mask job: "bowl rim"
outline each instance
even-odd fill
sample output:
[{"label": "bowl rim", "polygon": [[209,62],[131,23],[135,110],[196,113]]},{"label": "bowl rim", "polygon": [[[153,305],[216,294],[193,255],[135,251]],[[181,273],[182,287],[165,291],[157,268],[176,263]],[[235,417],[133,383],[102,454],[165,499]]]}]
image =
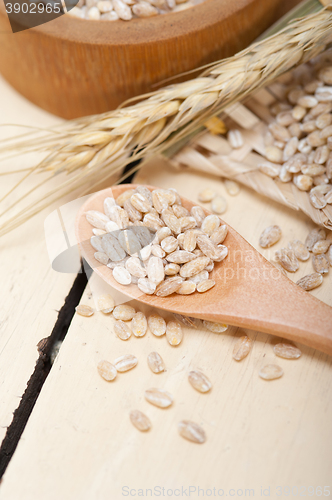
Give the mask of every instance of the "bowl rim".
[{"label": "bowl rim", "polygon": [[[63,40],[83,43],[120,46],[137,45],[145,45],[187,36],[216,27],[223,21],[252,4],[259,2],[259,0],[238,0],[234,2],[227,0],[205,0],[205,1],[188,9],[178,12],[173,12],[166,15],[160,15],[143,19],[135,18],[128,22],[122,21],[97,21],[81,19],[68,15],[63,15],[53,21],[21,32],[22,33],[37,33]],[[0,3],[0,13],[6,16],[5,9]],[[142,28],[144,22],[144,31]]]}]

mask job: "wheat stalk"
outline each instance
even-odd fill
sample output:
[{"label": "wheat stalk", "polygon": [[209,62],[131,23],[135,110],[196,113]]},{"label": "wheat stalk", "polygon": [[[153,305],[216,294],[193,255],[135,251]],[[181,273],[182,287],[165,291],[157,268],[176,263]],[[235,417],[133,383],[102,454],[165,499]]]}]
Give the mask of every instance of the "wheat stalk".
[{"label": "wheat stalk", "polygon": [[[75,190],[82,189],[80,196],[90,191],[102,181],[120,171],[131,162],[162,152],[192,134],[210,117],[219,113],[226,107],[240,100],[255,90],[266,85],[291,68],[307,61],[322,51],[332,40],[331,24],[332,20],[332,11],[327,7],[319,12],[296,21],[274,35],[252,45],[234,56],[207,67],[200,77],[178,84],[171,85],[139,99],[137,103],[106,113],[71,121],[61,128],[57,127],[42,136],[29,135],[25,138],[4,142],[0,148],[0,153],[17,152],[21,154],[33,150],[44,151],[49,153],[39,164],[25,172],[20,184],[33,175],[38,179],[35,185],[3,210],[0,217],[7,217],[0,227],[0,235],[12,230],[53,202],[68,194],[73,194]],[[44,190],[46,184],[60,174],[66,174],[66,179],[58,186],[52,186],[48,192]],[[28,200],[39,189],[43,189],[43,193],[38,199]],[[13,196],[14,187],[3,199]],[[35,173],[43,173],[41,182]]]}]

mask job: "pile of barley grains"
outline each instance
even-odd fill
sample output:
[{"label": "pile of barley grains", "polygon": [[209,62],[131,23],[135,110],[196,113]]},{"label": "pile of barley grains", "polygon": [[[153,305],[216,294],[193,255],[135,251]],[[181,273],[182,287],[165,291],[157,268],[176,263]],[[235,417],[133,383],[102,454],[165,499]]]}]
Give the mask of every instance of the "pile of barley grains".
[{"label": "pile of barley grains", "polygon": [[292,73],[294,79],[286,83],[285,92],[285,101],[272,105],[270,111],[275,117],[274,121],[268,125],[268,129],[264,139],[265,143],[265,156],[268,161],[259,165],[260,170],[267,175],[285,183],[292,182],[299,190],[308,192],[311,204],[317,209],[322,209],[328,204],[332,204],[332,65],[305,65]]},{"label": "pile of barley grains", "polygon": [[148,18],[158,15],[182,11],[204,2],[206,0],[79,0],[76,6],[71,9],[67,14],[75,17],[88,20],[115,21],[120,20],[125,21],[129,21],[136,18]]},{"label": "pile of barley grains", "polygon": [[156,189],[152,191],[142,185],[134,189],[128,189],[115,200],[107,197],[104,201],[104,213],[92,210],[85,213],[87,221],[93,226],[93,235],[90,240],[91,244],[96,251],[94,257],[100,264],[109,266],[115,280],[122,285],[136,284],[142,293],[166,297],[174,293],[184,295],[207,292],[215,285],[215,281],[209,278],[209,274],[214,268],[215,262],[220,262],[228,256],[228,248],[222,244],[226,238],[228,230],[217,215],[212,214],[207,216],[201,206],[193,206],[189,212],[182,204],[180,197],[175,189]]}]

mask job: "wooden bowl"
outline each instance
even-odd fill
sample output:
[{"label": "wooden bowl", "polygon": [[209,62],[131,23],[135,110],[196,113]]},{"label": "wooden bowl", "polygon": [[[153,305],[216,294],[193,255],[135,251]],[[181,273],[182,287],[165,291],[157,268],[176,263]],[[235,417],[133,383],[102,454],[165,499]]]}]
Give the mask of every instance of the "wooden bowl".
[{"label": "wooden bowl", "polygon": [[157,89],[155,85],[165,79],[216,60],[232,55],[246,46],[283,14],[300,0],[242,0],[206,0],[205,2],[187,10],[146,19],[135,19],[129,22],[120,21],[110,22],[80,20],[66,15],[38,27],[12,34],[3,3],[0,1],[0,30],[1,36],[0,71],[9,83],[29,100],[48,111],[68,119],[112,110],[128,98]]}]

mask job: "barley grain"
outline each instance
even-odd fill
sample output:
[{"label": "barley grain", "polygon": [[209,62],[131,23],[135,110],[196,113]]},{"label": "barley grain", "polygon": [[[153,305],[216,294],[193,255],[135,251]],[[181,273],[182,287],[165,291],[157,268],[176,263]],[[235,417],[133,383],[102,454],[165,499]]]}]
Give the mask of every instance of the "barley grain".
[{"label": "barley grain", "polygon": [[261,234],[259,239],[259,243],[262,248],[268,248],[272,246],[277,243],[280,239],[282,235],[282,232],[280,227],[276,225],[274,225],[266,228]]},{"label": "barley grain", "polygon": [[230,196],[234,196],[238,195],[240,191],[240,187],[238,183],[235,181],[227,179],[225,179],[224,182],[225,187],[227,192]]},{"label": "barley grain", "polygon": [[191,209],[190,213],[195,219],[197,223],[197,226],[200,227],[202,223],[206,216],[202,207],[198,206],[193,206]]},{"label": "barley grain", "polygon": [[90,306],[81,304],[77,306],[76,307],[75,309],[77,313],[78,314],[82,316],[89,317],[93,315],[94,313],[94,311]]},{"label": "barley grain", "polygon": [[147,271],[148,279],[153,283],[157,284],[163,281],[164,277],[164,268],[162,259],[158,257],[152,256],[149,259],[147,267]]},{"label": "barley grain", "polygon": [[313,273],[305,276],[295,283],[306,291],[309,291],[316,288],[321,285],[323,281],[323,277],[321,274],[317,273]]},{"label": "barley grain", "polygon": [[180,285],[180,286],[176,291],[177,294],[184,295],[188,295],[194,293],[196,290],[196,283],[190,280],[186,281],[183,281]]},{"label": "barley grain", "polygon": [[114,331],[118,337],[120,339],[124,341],[128,340],[131,336],[132,332],[128,324],[121,320],[116,320],[114,327]]},{"label": "barley grain", "polygon": [[103,213],[95,210],[91,210],[85,213],[85,215],[88,222],[94,227],[100,229],[105,230],[105,226],[109,221],[109,217]]},{"label": "barley grain", "polygon": [[320,254],[318,255],[313,255],[312,258],[312,262],[315,272],[322,274],[327,274],[329,271],[329,262],[325,254]]},{"label": "barley grain", "polygon": [[309,260],[310,254],[308,250],[304,244],[299,240],[291,240],[293,241],[289,242],[288,246],[294,253],[298,260],[305,261]]},{"label": "barley grain", "polygon": [[198,257],[194,259],[194,260],[183,265],[180,270],[180,276],[184,278],[189,278],[197,274],[203,270],[209,263],[210,259],[207,257]]},{"label": "barley grain", "polygon": [[164,238],[163,238],[161,242],[161,248],[167,253],[171,253],[177,250],[178,246],[178,240],[172,236],[168,236]]},{"label": "barley grain", "polygon": [[144,293],[150,295],[154,294],[154,293],[156,289],[156,283],[153,282],[146,278],[139,278],[137,284],[138,288]]},{"label": "barley grain", "polygon": [[196,257],[193,253],[182,250],[178,250],[166,256],[166,260],[169,262],[177,264],[184,264],[196,259]]},{"label": "barley grain", "polygon": [[125,372],[133,368],[137,365],[138,361],[138,359],[133,355],[129,354],[118,357],[114,362],[114,364],[118,372]]},{"label": "barley grain", "polygon": [[113,277],[119,284],[124,285],[129,285],[131,282],[131,276],[129,272],[125,268],[120,266],[115,266],[112,272],[113,276]]},{"label": "barley grain", "polygon": [[103,379],[107,381],[111,381],[115,379],[117,375],[117,370],[115,366],[109,362],[105,360],[103,360],[98,363],[97,368],[98,372]]},{"label": "barley grain", "polygon": [[147,320],[143,312],[137,312],[133,317],[132,319],[131,326],[132,331],[135,337],[142,337],[146,334],[147,330]]},{"label": "barley grain", "polygon": [[252,347],[252,340],[247,336],[243,336],[236,340],[233,350],[233,357],[236,361],[240,361],[246,357],[249,353]]},{"label": "barley grain", "polygon": [[[213,190],[209,188],[205,188],[205,189],[201,191],[198,195],[198,200],[201,202],[206,203],[212,201],[212,200],[216,195],[217,193]],[[199,208],[197,207],[192,207],[195,208]],[[205,215],[204,216],[205,218]]]},{"label": "barley grain", "polygon": [[132,410],[129,415],[130,419],[132,423],[139,431],[143,432],[147,432],[151,427],[151,423],[149,419],[144,413],[139,410]]},{"label": "barley grain", "polygon": [[292,272],[292,273],[297,271],[299,267],[299,264],[295,254],[292,249],[283,248],[281,249],[275,253],[275,258],[288,272]]},{"label": "barley grain", "polygon": [[101,295],[98,299],[98,306],[99,310],[105,314],[108,314],[112,312],[114,308],[114,304],[115,306],[114,300],[110,294],[103,294],[105,295]]},{"label": "barley grain", "polygon": [[268,364],[264,366],[259,370],[259,376],[265,380],[273,380],[279,378],[283,375],[283,371],[281,367],[277,365],[273,364]]},{"label": "barley grain", "polygon": [[176,346],[180,344],[183,338],[183,332],[180,324],[176,321],[169,321],[166,326],[166,336],[167,340],[171,346]]},{"label": "barley grain", "polygon": [[206,375],[201,372],[197,370],[191,370],[188,375],[188,379],[193,388],[202,393],[205,393],[211,390],[212,386],[212,385],[210,381]]},{"label": "barley grain", "polygon": [[139,258],[135,257],[131,257],[126,261],[125,266],[127,270],[131,275],[136,277],[139,278],[143,278],[146,276],[146,272],[145,268],[141,265],[141,262]]},{"label": "barley grain", "polygon": [[102,240],[100,236],[93,236],[90,238],[90,242],[92,246],[97,252],[101,252],[104,253],[104,249],[102,245]]},{"label": "barley grain", "polygon": [[211,203],[211,207],[212,211],[216,214],[223,214],[227,209],[227,203],[225,199],[222,196],[218,195],[214,197]]},{"label": "barley grain", "polygon": [[106,232],[106,231],[101,229],[93,228],[92,231],[95,236],[101,236],[107,233]]},{"label": "barley grain", "polygon": [[301,356],[301,352],[300,349],[299,349],[294,346],[290,344],[280,343],[279,343],[275,345],[273,349],[275,354],[280,357],[287,359],[297,359]]},{"label": "barley grain", "polygon": [[328,240],[321,240],[317,242],[316,242],[312,249],[312,253],[316,255],[323,254],[325,254],[328,250],[331,244],[332,243]]},{"label": "barley grain", "polygon": [[118,196],[115,201],[119,206],[123,208],[124,204],[125,201],[131,198],[131,197],[135,192],[136,191],[132,189],[128,189]]},{"label": "barley grain", "polygon": [[183,278],[179,277],[180,276],[176,276],[167,279],[159,284],[156,289],[156,295],[161,297],[165,297],[177,292],[183,282]]},{"label": "barley grain", "polygon": [[123,260],[127,255],[125,250],[118,240],[113,234],[109,233],[101,237],[101,247],[111,261],[115,262]]},{"label": "barley grain", "polygon": [[314,228],[316,229],[311,230],[307,236],[305,242],[305,244],[308,250],[311,251],[317,241],[324,240],[326,239],[326,233],[324,229],[318,228]]},{"label": "barley grain", "polygon": [[221,333],[225,332],[228,328],[228,325],[215,322],[212,322],[205,320],[203,322],[204,327],[210,331],[214,333]]},{"label": "barley grain", "polygon": [[152,372],[157,374],[163,372],[165,369],[164,361],[158,352],[152,352],[147,356],[147,361],[148,365]]},{"label": "barley grain", "polygon": [[151,314],[148,318],[148,326],[150,330],[154,335],[158,337],[163,336],[166,332],[166,321],[160,315],[156,314]]},{"label": "barley grain", "polygon": [[206,233],[209,237],[210,236],[217,230],[220,225],[220,218],[216,215],[208,215],[203,221],[201,227],[202,231]]},{"label": "barley grain", "polygon": [[195,443],[202,444],[206,441],[206,435],[204,430],[196,423],[192,421],[186,420],[182,420],[178,425],[178,430],[180,435],[184,438]]},{"label": "barley grain", "polygon": [[107,265],[109,261],[109,257],[103,252],[95,252],[94,254],[94,258],[100,263],[104,265]]},{"label": "barley grain", "polygon": [[224,224],[220,226],[214,231],[212,233],[210,236],[211,241],[217,245],[223,243],[227,235],[228,231],[228,229],[226,225]]},{"label": "barley grain", "polygon": [[203,293],[209,290],[213,287],[214,287],[216,283],[214,280],[210,279],[205,279],[207,280],[200,281],[198,285],[197,286],[197,291],[201,293]]},{"label": "barley grain", "polygon": [[168,392],[166,390],[154,388],[153,388],[146,390],[144,394],[147,401],[155,406],[156,406],[160,408],[167,408],[172,405],[173,399],[172,395]]}]

